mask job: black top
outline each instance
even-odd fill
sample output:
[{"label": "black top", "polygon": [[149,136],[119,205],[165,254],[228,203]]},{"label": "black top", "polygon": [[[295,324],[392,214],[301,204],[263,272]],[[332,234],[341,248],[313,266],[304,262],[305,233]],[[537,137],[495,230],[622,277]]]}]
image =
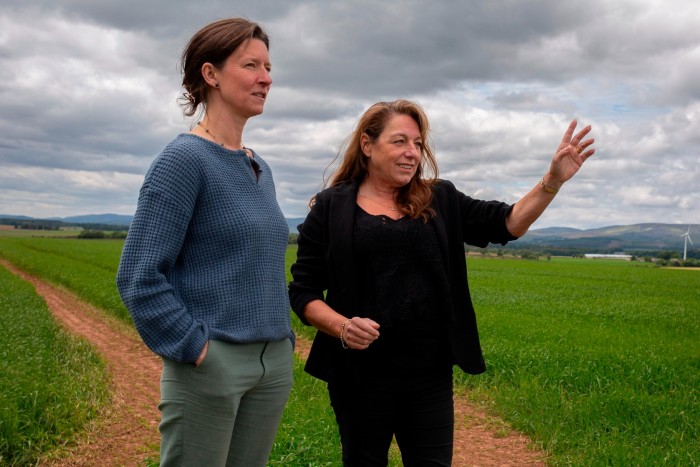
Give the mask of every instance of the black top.
[{"label": "black top", "polygon": [[348,352],[348,364],[351,374],[362,379],[370,378],[381,384],[397,384],[404,388],[407,384],[419,384],[418,378],[431,380],[439,373],[451,377],[451,361],[447,344],[446,321],[450,315],[449,287],[436,234],[433,227],[420,219],[413,220],[406,216],[397,220],[381,215],[371,215],[357,207],[352,243],[356,266],[357,281],[363,291],[357,315],[371,318],[380,324],[380,337],[365,350]]},{"label": "black top", "polygon": [[[304,306],[314,300],[323,300],[336,311],[346,317],[357,316],[357,310],[362,307],[364,291],[358,280],[356,260],[352,240],[357,211],[357,195],[360,182],[348,182],[324,190],[315,197],[315,202],[299,231],[297,259],[291,268],[293,279],[289,286],[291,305],[304,324],[310,324],[303,315]],[[486,371],[480,345],[475,314],[470,298],[465,257],[464,243],[484,247],[490,242],[504,244],[515,238],[507,230],[505,221],[512,206],[499,202],[473,199],[458,191],[451,182],[442,180],[433,185],[433,199],[431,205],[436,214],[428,223],[434,231],[438,243],[445,274],[448,279],[450,308],[453,312],[446,329],[452,362],[468,373],[476,374]],[[328,382],[341,379],[347,370],[344,364],[348,351],[341,348],[339,337],[317,332],[305,368],[309,374]],[[507,294],[507,283],[503,291]]]},{"label": "black top", "polygon": [[437,321],[447,305],[445,298],[448,294],[447,279],[434,229],[420,219],[413,220],[406,216],[396,220],[383,215],[371,215],[358,207],[353,232],[353,250],[356,261],[356,273],[363,292],[361,307],[362,315],[372,318],[385,328],[401,323],[429,321]]}]

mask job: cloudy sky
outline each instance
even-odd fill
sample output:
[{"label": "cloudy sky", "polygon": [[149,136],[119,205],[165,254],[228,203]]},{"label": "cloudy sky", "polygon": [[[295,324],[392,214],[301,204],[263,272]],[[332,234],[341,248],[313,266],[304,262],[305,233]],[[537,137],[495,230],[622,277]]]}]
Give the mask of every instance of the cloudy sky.
[{"label": "cloudy sky", "polygon": [[184,44],[198,28],[216,19],[239,15],[260,22],[270,34],[273,85],[264,114],[249,121],[244,134],[245,145],[255,148],[272,166],[280,205],[287,217],[305,217],[308,199],[322,187],[323,174],[365,108],[377,101],[406,97],[422,104],[430,118],[441,175],[472,197],[515,202],[540,180],[569,121],[576,117],[582,125],[592,124],[597,151],[533,228],[556,226],[587,228],[648,222],[700,224],[700,2],[693,0],[591,0],[582,3],[557,0],[431,0],[299,0],[202,0],[94,1],[90,0],[0,1],[0,213],[44,217],[110,213],[133,214],[143,176],[163,145],[197,121],[183,117],[177,101],[181,91],[177,63]]}]

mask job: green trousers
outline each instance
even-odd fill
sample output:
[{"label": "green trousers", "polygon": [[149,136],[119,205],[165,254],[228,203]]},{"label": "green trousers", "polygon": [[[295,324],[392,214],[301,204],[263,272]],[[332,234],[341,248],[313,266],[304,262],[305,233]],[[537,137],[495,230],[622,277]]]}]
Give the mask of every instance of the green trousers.
[{"label": "green trousers", "polygon": [[245,344],[234,344],[211,340],[205,358],[199,366],[163,359],[163,369],[161,381],[161,401],[158,407],[163,416],[159,427],[161,434],[161,466],[233,466],[250,467],[266,465],[293,381],[293,350],[291,341],[287,339],[282,341]]}]

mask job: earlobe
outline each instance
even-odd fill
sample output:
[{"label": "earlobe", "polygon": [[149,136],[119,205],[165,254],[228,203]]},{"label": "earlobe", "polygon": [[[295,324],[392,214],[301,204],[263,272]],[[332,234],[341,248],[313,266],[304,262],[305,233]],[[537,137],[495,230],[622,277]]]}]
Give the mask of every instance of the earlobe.
[{"label": "earlobe", "polygon": [[207,62],[202,65],[201,69],[201,73],[204,80],[207,84],[213,87],[219,88],[219,83],[217,77],[217,71],[215,67],[209,62]]}]

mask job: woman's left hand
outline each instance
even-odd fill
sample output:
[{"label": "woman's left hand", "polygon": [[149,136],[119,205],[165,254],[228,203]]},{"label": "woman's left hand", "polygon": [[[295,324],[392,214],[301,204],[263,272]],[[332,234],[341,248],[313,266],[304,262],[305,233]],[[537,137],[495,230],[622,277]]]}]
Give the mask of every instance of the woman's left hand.
[{"label": "woman's left hand", "polygon": [[376,322],[369,318],[358,317],[356,316],[346,322],[343,338],[350,349],[359,350],[367,349],[376,339],[378,339],[380,334],[378,330],[381,326]]},{"label": "woman's left hand", "polygon": [[550,165],[549,176],[549,184],[553,184],[559,186],[570,179],[576,174],[583,163],[596,152],[592,147],[595,140],[591,138],[584,140],[586,136],[591,130],[590,124],[574,135],[577,124],[576,118],[570,124],[564,135],[560,144],[557,149]]}]

